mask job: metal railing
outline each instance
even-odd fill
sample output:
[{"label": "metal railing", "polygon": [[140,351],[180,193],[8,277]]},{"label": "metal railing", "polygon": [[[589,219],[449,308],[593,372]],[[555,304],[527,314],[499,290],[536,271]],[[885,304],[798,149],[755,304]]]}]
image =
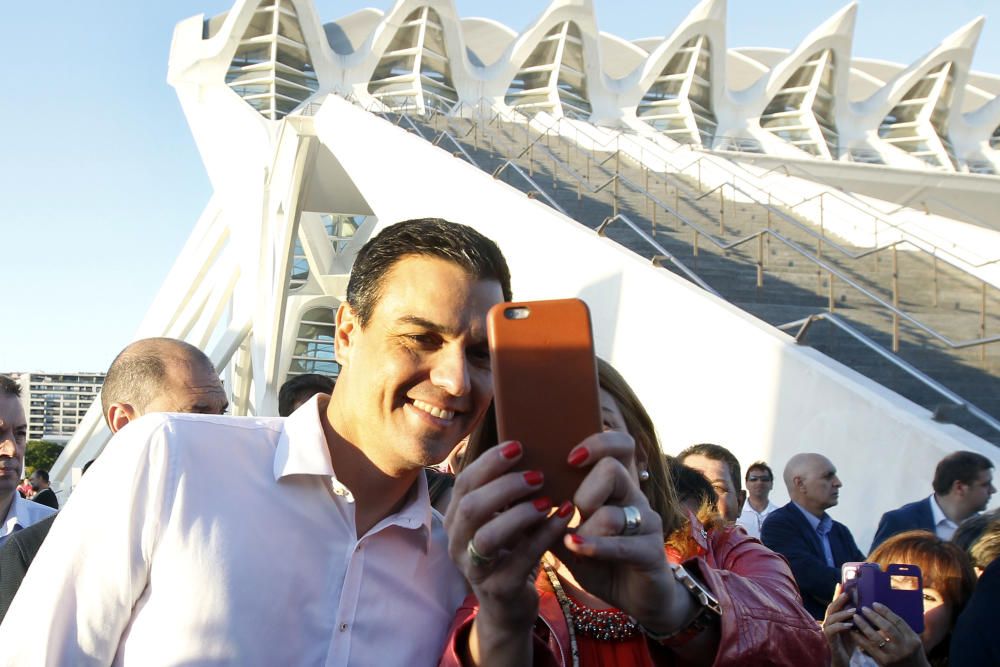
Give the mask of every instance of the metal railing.
[{"label": "metal railing", "polygon": [[[539,144],[548,134],[542,133],[531,141],[526,129],[526,146],[519,152],[517,159],[527,157],[530,170],[535,160],[533,150],[536,145],[542,153],[578,183],[578,195],[582,187],[595,194],[614,184],[612,198],[618,199],[617,183],[622,183],[648,199],[695,233],[694,250],[697,255],[698,239],[701,235],[723,252],[756,240],[758,245],[757,274],[758,287],[763,285],[763,242],[765,237],[775,239],[828,275],[828,312],[816,313],[806,318],[778,326],[784,330],[799,328],[795,340],[802,342],[812,324],[820,320],[828,321],[955,405],[964,409],[994,430],[1000,433],[1000,422],[861,333],[833,314],[836,307],[833,288],[835,278],[890,313],[893,319],[893,352],[899,351],[899,321],[904,321],[953,350],[999,342],[1000,335],[966,340],[953,340],[898,308],[898,295],[894,295],[894,303],[890,303],[790,239],[769,228],[724,243],[640,185],[617,172],[600,185],[594,187],[589,177],[581,174],[552,151],[547,144]],[[619,221],[625,224],[645,243],[656,252],[651,261],[657,266],[669,261],[687,278],[710,293],[720,297],[718,292],[623,213],[618,212],[616,203],[613,215],[605,218],[595,231],[603,237],[609,226]],[[530,186],[529,197],[541,196],[552,208],[569,217],[565,210],[536,181],[511,159],[507,159],[492,173],[496,178],[511,169]],[[774,213],[815,237],[815,232],[782,211],[774,209]],[[447,130],[441,130],[434,142],[438,143],[446,138],[456,146],[461,142]],[[602,166],[615,157],[616,170],[620,170],[620,150],[600,161]],[[726,184],[745,195],[750,196],[730,183],[724,183],[701,196],[720,191]],[[465,132],[463,139],[474,133],[478,142],[478,123]],[[470,163],[478,166],[475,160],[463,148],[462,153]],[[490,122],[502,119],[499,111]],[[897,241],[887,247],[893,247],[906,241]],[[415,122],[407,117],[407,122],[415,127]],[[875,249],[863,253],[871,254]]]},{"label": "metal railing", "polygon": [[644,242],[657,252],[651,259],[654,265],[661,266],[664,261],[668,261],[690,280],[706,291],[718,297],[723,298],[720,294],[680,260],[642,230],[641,227],[624,214],[606,217],[596,230],[599,236],[605,237],[605,231],[610,225],[619,220],[623,222]]},{"label": "metal railing", "polygon": [[[904,360],[895,354],[891,353],[878,343],[832,313],[819,312],[799,320],[780,325],[776,328],[786,331],[797,330],[794,335],[795,342],[805,345],[805,339],[814,324],[819,321],[826,321],[850,336],[883,359],[906,373],[934,392],[951,402],[954,406],[962,408],[991,428],[995,432],[1000,433],[1000,422],[988,413],[974,405]],[[935,412],[934,419],[940,420],[939,412]]]},{"label": "metal railing", "polygon": [[[980,319],[980,335],[976,338],[957,340],[938,331],[900,308],[897,247],[909,242],[901,240],[857,253],[826,237],[823,227],[819,232],[772,205],[759,202],[752,194],[730,182],[725,182],[694,199],[699,199],[716,192],[720,192],[720,234],[725,232],[725,212],[723,191],[727,186],[768,210],[767,228],[728,242],[722,240],[681,214],[677,208],[669,205],[643,187],[619,173],[621,156],[629,154],[617,150],[605,157],[596,166],[601,167],[612,159],[616,160],[616,173],[596,186],[592,184],[589,175],[584,176],[561,159],[542,141],[548,133],[544,133],[532,140],[517,156],[527,157],[531,171],[535,158],[532,151],[536,148],[578,183],[578,193],[582,188],[594,195],[612,186],[612,217],[619,215],[618,202],[620,195],[618,184],[622,184],[671,215],[694,232],[693,247],[697,255],[700,237],[704,237],[722,252],[735,249],[752,241],[757,240],[757,287],[763,287],[765,239],[775,239],[818,268],[818,275],[827,274],[828,307],[831,313],[835,310],[834,279],[838,280],[878,306],[888,311],[892,318],[893,351],[898,353],[900,342],[900,324],[905,321],[947,347],[956,350],[1000,342],[1000,335],[985,336],[985,298],[980,300],[984,307]],[[823,247],[832,248],[852,259],[860,259],[885,251],[892,252],[893,276],[891,283],[891,302],[873,292],[839,269],[823,259]],[[817,241],[817,255],[813,254],[795,242],[770,228],[775,215]],[[981,286],[985,294],[985,282]],[[935,284],[937,266],[935,262]],[[986,354],[983,347],[981,357]]]}]

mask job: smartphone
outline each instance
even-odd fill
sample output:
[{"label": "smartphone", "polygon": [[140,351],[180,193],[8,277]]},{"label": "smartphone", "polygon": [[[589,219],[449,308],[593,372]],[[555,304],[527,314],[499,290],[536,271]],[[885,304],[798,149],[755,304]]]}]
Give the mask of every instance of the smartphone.
[{"label": "smartphone", "polygon": [[517,440],[523,445],[524,453],[517,468],[525,470],[541,470],[546,481],[536,495],[549,497],[555,506],[571,499],[587,471],[572,467],[566,462],[569,452],[585,438],[602,430],[596,364],[589,310],[584,302],[578,299],[502,303],[494,306],[487,315],[487,328],[493,377],[497,432],[500,441]]},{"label": "smartphone", "polygon": [[878,563],[849,562],[842,565],[842,590],[850,595],[853,606],[859,610],[863,607],[871,608],[874,602],[882,603],[903,619],[918,634],[924,631],[922,573],[918,566],[910,564],[890,564],[883,573]]}]

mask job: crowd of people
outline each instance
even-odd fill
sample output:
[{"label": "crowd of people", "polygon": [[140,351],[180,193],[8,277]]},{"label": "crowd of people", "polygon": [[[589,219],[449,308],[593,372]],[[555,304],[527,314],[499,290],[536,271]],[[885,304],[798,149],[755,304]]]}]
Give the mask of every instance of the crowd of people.
[{"label": "crowd of people", "polygon": [[[35,501],[18,494],[27,428],[16,382],[0,375],[0,571],[0,665],[628,665],[1000,665],[1000,558],[1000,516],[983,513],[993,492],[991,460],[973,452],[954,452],[937,464],[930,496],[885,513],[867,558],[847,527],[830,516],[842,486],[834,463],[820,453],[800,452],[784,463],[782,478],[791,502],[779,508],[770,499],[775,476],[767,462],[755,461],[745,469],[726,447],[704,442],[665,457],[649,414],[623,377],[605,360],[596,360],[603,429],[569,451],[565,465],[579,469],[583,480],[571,500],[554,504],[545,494],[544,473],[519,468],[525,445],[497,439],[485,319],[490,306],[512,299],[509,270],[497,245],[469,227],[431,218],[389,225],[359,251],[334,325],[339,377],[294,376],[280,388],[277,417],[231,417],[217,370],[201,350],[181,341],[157,337],[131,343],[111,363],[101,395],[102,412],[113,437],[60,510],[43,505],[49,475],[34,471]],[[923,575],[924,629],[919,634],[884,604],[861,608],[839,588],[843,564],[867,561],[884,568],[899,563],[919,566]]]}]

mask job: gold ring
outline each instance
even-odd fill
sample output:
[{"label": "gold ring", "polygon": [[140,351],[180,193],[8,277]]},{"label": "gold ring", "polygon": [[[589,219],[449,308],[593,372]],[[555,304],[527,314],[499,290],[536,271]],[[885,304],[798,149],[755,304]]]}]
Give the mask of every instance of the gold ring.
[{"label": "gold ring", "polygon": [[477,567],[483,567],[489,565],[496,559],[496,556],[490,557],[485,556],[478,552],[473,543],[473,539],[470,539],[467,545],[467,552],[473,565]]}]

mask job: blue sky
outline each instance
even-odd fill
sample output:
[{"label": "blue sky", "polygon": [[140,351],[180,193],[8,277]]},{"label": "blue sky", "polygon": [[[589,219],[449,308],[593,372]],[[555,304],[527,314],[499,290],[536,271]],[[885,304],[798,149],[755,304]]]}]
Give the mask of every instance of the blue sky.
[{"label": "blue sky", "polygon": [[[6,279],[1,302],[7,324],[0,329],[0,371],[104,370],[118,350],[128,342],[212,192],[179,104],[165,80],[173,24],[199,12],[214,16],[232,6],[226,0],[171,0],[167,2],[107,1],[97,4],[40,1],[15,3],[5,8],[9,30],[0,44],[4,64],[2,114],[5,136],[0,171],[0,224]],[[908,63],[930,50],[948,34],[980,15],[988,16],[972,68],[1000,75],[1000,0],[861,0],[855,36],[854,55]],[[790,47],[845,4],[826,0],[729,0],[728,46]],[[600,29],[630,39],[668,34],[697,2],[693,0],[594,0]],[[519,31],[540,14],[545,2],[456,0],[460,16],[489,16]],[[325,22],[370,5],[387,11],[388,1],[316,0],[319,13]]]}]

